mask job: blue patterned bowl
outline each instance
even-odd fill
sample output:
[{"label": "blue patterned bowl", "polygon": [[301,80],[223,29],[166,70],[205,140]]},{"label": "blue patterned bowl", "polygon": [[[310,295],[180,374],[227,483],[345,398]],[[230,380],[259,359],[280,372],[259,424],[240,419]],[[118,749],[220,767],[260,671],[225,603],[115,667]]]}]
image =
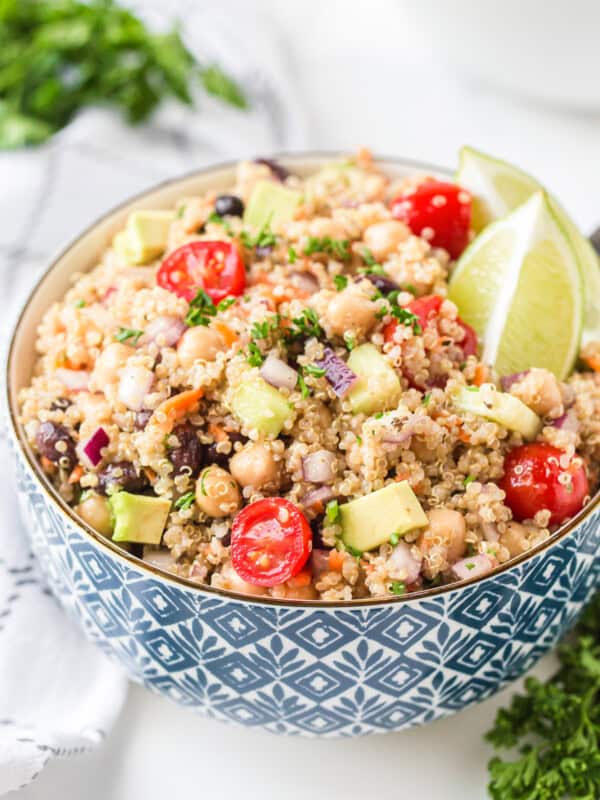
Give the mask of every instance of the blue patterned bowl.
[{"label": "blue patterned bowl", "polygon": [[[404,597],[349,602],[345,604],[248,599],[168,575],[121,550],[78,520],[47,483],[17,424],[16,393],[30,379],[35,328],[48,305],[63,294],[73,271],[90,268],[133,207],[161,207],[192,191],[226,187],[233,167],[225,166],[170,182],[130,202],[103,218],[59,256],[29,298],[15,330],[8,360],[9,427],[17,465],[19,502],[35,554],[57,599],[107,655],[121,663],[133,680],[211,717],[294,735],[349,736],[402,729],[447,715],[489,696],[520,676],[553,646],[577,616],[593,590],[599,569],[595,558],[600,542],[600,504],[597,496],[578,517],[532,553],[485,577]],[[309,171],[330,158],[331,154],[286,158],[288,165],[297,172]],[[403,175],[424,165],[388,160],[383,164],[392,175]],[[425,165],[427,171],[442,175],[444,171]]]}]

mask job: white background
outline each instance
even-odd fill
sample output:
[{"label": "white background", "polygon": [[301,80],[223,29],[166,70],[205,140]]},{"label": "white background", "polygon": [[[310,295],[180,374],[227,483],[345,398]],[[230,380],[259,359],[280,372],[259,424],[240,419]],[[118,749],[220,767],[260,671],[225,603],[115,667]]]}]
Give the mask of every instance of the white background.
[{"label": "white background", "polygon": [[[363,143],[384,154],[406,156],[453,166],[458,147],[466,142],[515,161],[539,177],[558,195],[586,231],[600,220],[600,116],[565,114],[501,96],[461,81],[429,48],[426,32],[411,29],[399,3],[375,0],[369,2],[261,0],[256,5],[277,18],[310,123],[310,144],[316,148],[355,148]],[[492,751],[481,741],[497,707],[510,692],[452,718],[402,734],[358,740],[320,741],[279,739],[257,731],[232,728],[197,717],[134,687],[121,718],[105,746],[91,755],[52,764],[36,782],[19,795],[25,800],[102,800],[155,800],[185,796],[300,799],[380,797],[479,800],[485,796],[486,764]],[[239,0],[222,0],[234,15]],[[553,664],[548,658],[536,672],[547,673]],[[466,29],[465,47],[470,47]]]}]

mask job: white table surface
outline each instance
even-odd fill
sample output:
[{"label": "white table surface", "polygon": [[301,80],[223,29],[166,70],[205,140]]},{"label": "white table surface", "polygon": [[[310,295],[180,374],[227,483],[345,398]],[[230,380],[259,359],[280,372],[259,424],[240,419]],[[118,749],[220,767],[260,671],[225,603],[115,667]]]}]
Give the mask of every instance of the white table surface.
[{"label": "white table surface", "polygon": [[[555,192],[587,231],[600,219],[600,116],[568,116],[501,97],[481,88],[463,84],[434,57],[422,36],[405,25],[400,4],[387,0],[329,0],[300,2],[261,0],[258,4],[279,18],[283,34],[288,37],[290,61],[311,119],[311,143],[314,148],[353,148],[363,144],[382,153],[453,165],[458,147],[466,142],[517,162],[543,180]],[[203,719],[133,686],[122,717],[106,744],[95,753],[48,766],[37,781],[18,795],[25,800],[156,800],[186,796],[262,798],[364,798],[376,791],[379,796],[479,800],[485,796],[486,764],[492,752],[481,739],[499,705],[512,691],[435,724],[399,734],[356,740],[319,741],[277,738],[251,729],[239,729]],[[552,666],[551,656],[534,670],[545,675]],[[228,0],[233,12],[242,0]]]}]

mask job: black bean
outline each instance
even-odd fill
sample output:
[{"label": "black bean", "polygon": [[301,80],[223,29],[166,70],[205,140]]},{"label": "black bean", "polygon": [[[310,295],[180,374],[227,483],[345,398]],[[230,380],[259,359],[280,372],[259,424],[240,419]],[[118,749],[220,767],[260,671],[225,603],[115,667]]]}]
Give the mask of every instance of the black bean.
[{"label": "black bean", "polygon": [[174,428],[172,433],[176,436],[179,442],[178,446],[169,449],[168,456],[174,468],[173,473],[174,476],[181,474],[186,466],[190,469],[192,477],[196,477],[204,463],[205,459],[205,449],[197,435],[197,428],[193,426],[190,422],[186,422]]},{"label": "black bean", "polygon": [[[64,426],[48,421],[41,423],[36,436],[36,444],[40,455],[46,458],[53,463],[57,464],[63,459],[67,459],[63,463],[65,467],[72,469],[77,461],[75,446],[75,442],[68,431]],[[64,443],[58,447],[59,443]]]},{"label": "black bean", "polygon": [[137,430],[143,430],[148,423],[153,413],[151,410],[144,409],[140,411],[136,412],[135,416],[134,425]]},{"label": "black bean", "polygon": [[310,522],[310,525],[312,533],[312,545],[313,549],[330,549],[330,547],[323,542],[322,535],[322,531],[324,520],[324,515],[319,515]]},{"label": "black bean", "polygon": [[206,451],[206,464],[216,464],[228,470],[229,460],[235,452],[233,446],[238,442],[244,444],[248,438],[237,432],[229,432],[228,437],[232,445],[231,450],[227,454],[217,451],[217,443],[210,444]]},{"label": "black bean", "polygon": [[118,461],[106,465],[103,469],[98,472],[98,483],[97,488],[100,493],[105,494],[111,493],[115,491],[122,490],[133,493],[138,493],[142,491],[147,487],[148,483],[146,476],[142,473],[137,471],[135,466],[130,461]]},{"label": "black bean", "polygon": [[391,292],[400,290],[401,288],[396,282],[386,276],[375,274],[369,274],[369,273],[364,276],[383,294],[387,294]]},{"label": "black bean", "polygon": [[282,165],[273,159],[263,158],[256,158],[254,163],[266,165],[271,170],[272,174],[282,182],[284,182],[291,173]]},{"label": "black bean", "polygon": [[219,195],[216,199],[214,208],[217,215],[222,217],[229,216],[242,217],[244,212],[244,205],[242,199],[235,195]]},{"label": "black bean", "polygon": [[50,406],[50,410],[66,410],[73,403],[67,398],[63,397],[59,397],[54,400]]}]

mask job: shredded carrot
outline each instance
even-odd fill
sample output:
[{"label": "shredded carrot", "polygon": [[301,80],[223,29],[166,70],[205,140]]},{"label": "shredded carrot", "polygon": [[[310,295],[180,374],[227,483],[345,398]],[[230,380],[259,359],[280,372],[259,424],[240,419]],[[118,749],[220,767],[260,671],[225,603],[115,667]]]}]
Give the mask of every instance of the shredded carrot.
[{"label": "shredded carrot", "polygon": [[471,440],[470,438],[470,434],[464,430],[460,430],[458,434],[458,438],[464,443],[469,444]]},{"label": "shredded carrot", "polygon": [[223,441],[228,438],[226,431],[223,427],[215,423],[210,422],[208,426],[208,430],[209,434],[213,437],[214,441],[219,442]]},{"label": "shredded carrot", "polygon": [[342,570],[344,559],[344,554],[336,549],[332,549],[329,554],[328,561],[328,565],[330,570],[334,571],[341,572]]},{"label": "shredded carrot", "polygon": [[216,320],[212,322],[212,327],[219,333],[226,343],[227,347],[230,347],[238,341],[238,337],[236,333],[227,325],[220,321]]},{"label": "shredded carrot", "polygon": [[310,585],[312,578],[311,573],[309,569],[304,569],[288,580],[287,583],[288,587],[293,588],[299,588]]},{"label": "shredded carrot", "polygon": [[142,469],[144,473],[149,482],[152,483],[154,482],[156,478],[156,473],[150,468],[146,467]]},{"label": "shredded carrot", "polygon": [[162,429],[163,435],[169,433],[172,429],[176,421],[194,408],[203,395],[203,389],[199,388],[185,391],[171,397],[161,403],[155,410],[149,422],[149,425],[154,425]]},{"label": "shredded carrot", "polygon": [[486,365],[482,364],[478,364],[476,368],[473,382],[476,386],[480,386],[485,383],[488,376],[488,370]]},{"label": "shredded carrot", "polygon": [[589,367],[596,372],[600,372],[600,357],[589,356],[583,359]]},{"label": "shredded carrot", "polygon": [[42,455],[40,460],[43,468],[45,472],[50,473],[55,470],[55,464],[46,457]]},{"label": "shredded carrot", "polygon": [[68,478],[68,483],[73,484],[77,483],[84,474],[84,470],[82,464],[77,464],[70,474]]}]

